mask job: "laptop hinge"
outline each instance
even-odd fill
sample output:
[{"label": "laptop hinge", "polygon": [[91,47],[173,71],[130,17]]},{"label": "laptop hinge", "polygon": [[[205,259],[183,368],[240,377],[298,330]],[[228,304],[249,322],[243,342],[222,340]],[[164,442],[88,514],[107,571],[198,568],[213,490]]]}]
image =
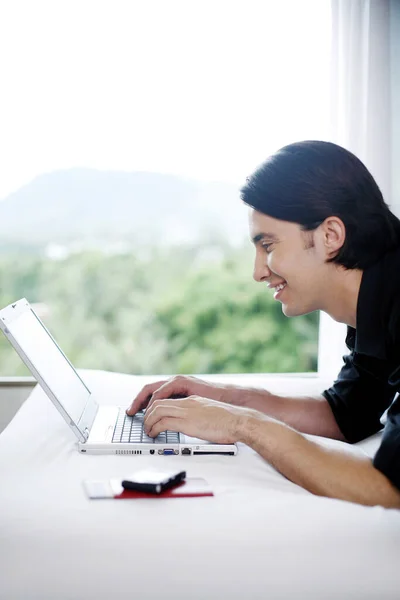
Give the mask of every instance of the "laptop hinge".
[{"label": "laptop hinge", "polygon": [[78,429],[80,430],[81,434],[85,439],[86,442],[88,439],[92,425],[97,413],[98,409],[98,405],[91,394],[85,407],[77,424]]}]

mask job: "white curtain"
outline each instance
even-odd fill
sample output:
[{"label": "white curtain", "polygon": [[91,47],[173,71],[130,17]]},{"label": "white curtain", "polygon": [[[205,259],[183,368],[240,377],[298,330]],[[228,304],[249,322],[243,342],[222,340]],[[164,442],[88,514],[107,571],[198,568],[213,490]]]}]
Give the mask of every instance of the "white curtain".
[{"label": "white curtain", "polygon": [[332,0],[332,85],[331,92],[332,140],[352,151],[364,162],[377,181],[387,202],[391,200],[391,106],[390,93],[391,89],[390,68],[390,0]]},{"label": "white curtain", "polygon": [[[390,22],[391,0],[332,0],[331,117],[331,140],[350,150],[360,158],[374,176],[387,202],[391,205],[392,125],[391,107],[392,103],[391,52],[391,36],[394,32]],[[334,379],[342,365],[342,355],[348,353],[344,343],[347,326],[334,322],[326,313],[321,313],[319,343],[319,375]],[[398,208],[393,206],[394,212]]]}]

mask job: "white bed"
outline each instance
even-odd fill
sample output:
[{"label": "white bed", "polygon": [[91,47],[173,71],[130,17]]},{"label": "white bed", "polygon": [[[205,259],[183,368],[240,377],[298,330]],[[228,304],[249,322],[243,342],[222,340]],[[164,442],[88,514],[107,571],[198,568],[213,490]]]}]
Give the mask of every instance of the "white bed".
[{"label": "white bed", "polygon": [[[250,449],[240,444],[238,456],[171,457],[99,456],[82,455],[77,452],[75,438],[38,385],[0,437],[0,598],[6,600],[118,599],[123,598],[175,600],[227,598],[274,599],[398,599],[400,595],[400,511],[367,507],[314,496],[284,478]],[[204,477],[212,486],[216,497],[154,500],[87,500],[82,485],[83,479],[121,477],[136,467],[155,464],[185,468],[190,477]],[[83,376],[98,397],[99,403],[127,405],[145,379],[101,372],[84,372]],[[379,435],[350,449],[371,454],[379,443]],[[291,393],[295,380],[271,381],[270,387]],[[341,444],[318,438],[322,444]]]}]

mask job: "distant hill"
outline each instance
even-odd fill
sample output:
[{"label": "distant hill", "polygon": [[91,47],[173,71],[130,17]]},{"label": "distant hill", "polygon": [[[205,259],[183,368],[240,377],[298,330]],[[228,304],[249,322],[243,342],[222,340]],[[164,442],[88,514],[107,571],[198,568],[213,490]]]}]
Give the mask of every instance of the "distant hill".
[{"label": "distant hill", "polygon": [[215,182],[201,182],[165,174],[138,172],[101,171],[90,169],[71,169],[42,175],[0,202],[0,222],[2,242],[47,243],[65,243],[83,239],[106,240],[126,239],[130,241],[165,243],[170,243],[215,236],[220,233],[231,240],[247,236],[247,212],[240,200],[238,187],[232,184]]}]

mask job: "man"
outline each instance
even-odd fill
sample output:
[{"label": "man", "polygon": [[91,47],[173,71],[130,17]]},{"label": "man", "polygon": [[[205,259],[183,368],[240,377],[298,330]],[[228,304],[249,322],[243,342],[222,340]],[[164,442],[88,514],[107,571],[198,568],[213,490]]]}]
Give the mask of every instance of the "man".
[{"label": "man", "polygon": [[[274,290],[274,298],[281,303],[284,314],[290,318],[317,310],[324,311],[337,321],[348,324],[346,343],[350,351],[335,383],[318,397],[283,397],[261,390],[215,385],[190,377],[177,377],[145,386],[127,411],[131,415],[146,406],[145,429],[152,438],[164,430],[174,430],[220,443],[241,441],[249,445],[291,481],[316,494],[366,504],[400,508],[400,400],[394,399],[400,388],[400,222],[389,210],[374,179],[365,167],[353,154],[332,143],[317,141],[304,141],[286,146],[269,158],[248,180],[242,191],[242,199],[250,208],[250,233],[256,250],[254,278]],[[306,438],[302,433],[328,437],[354,443],[382,429],[380,418],[390,405],[381,444],[373,460],[342,451],[327,449]]]}]

